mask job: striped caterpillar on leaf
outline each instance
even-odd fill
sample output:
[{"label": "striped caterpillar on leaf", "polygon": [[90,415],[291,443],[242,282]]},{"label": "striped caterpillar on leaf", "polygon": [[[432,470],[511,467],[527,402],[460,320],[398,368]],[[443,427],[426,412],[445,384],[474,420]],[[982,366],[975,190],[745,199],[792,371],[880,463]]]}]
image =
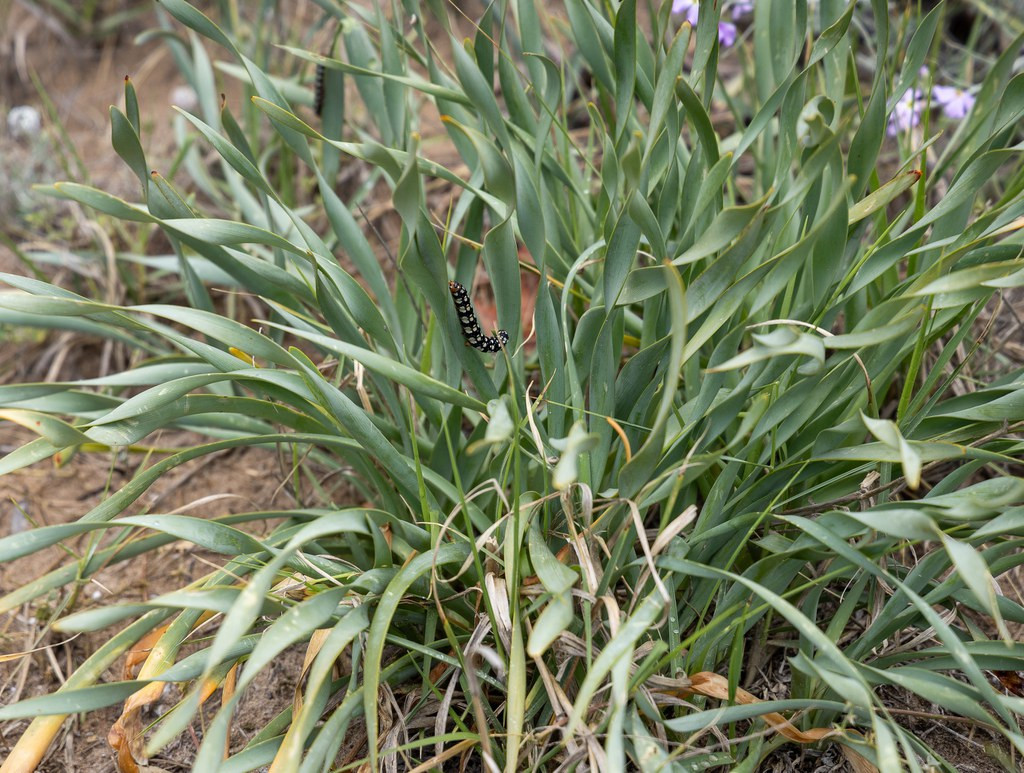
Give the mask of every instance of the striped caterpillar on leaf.
[{"label": "striped caterpillar on leaf", "polygon": [[498,353],[508,342],[509,336],[506,330],[498,330],[495,336],[485,336],[481,329],[471,300],[464,286],[460,282],[450,281],[449,288],[457,313],[462,331],[468,345],[486,353]]},{"label": "striped caterpillar on leaf", "polygon": [[322,64],[317,64],[315,70],[314,93],[314,110],[317,116],[322,116],[324,98],[325,76],[325,66]]}]

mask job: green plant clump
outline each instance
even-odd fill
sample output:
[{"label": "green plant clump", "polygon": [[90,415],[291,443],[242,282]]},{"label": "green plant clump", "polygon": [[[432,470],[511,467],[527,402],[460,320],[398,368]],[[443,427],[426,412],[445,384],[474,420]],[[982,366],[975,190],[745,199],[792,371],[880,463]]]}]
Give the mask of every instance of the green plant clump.
[{"label": "green plant clump", "polygon": [[[299,45],[275,50],[293,64],[290,76],[270,75],[267,50],[180,0],[160,0],[177,24],[163,31],[200,97],[183,160],[204,196],[189,196],[146,163],[135,88],[127,82],[124,109],[111,108],[113,147],[140,179],[139,202],[68,182],[48,190],[118,220],[159,228],[174,250],[159,266],[179,279],[189,305],[108,305],[34,279],[4,274],[0,323],[75,329],[120,340],[139,354],[130,370],[90,381],[0,387],[3,417],[33,427],[40,436],[0,460],[0,474],[79,449],[142,452],[145,438],[168,427],[201,433],[204,442],[143,460],[132,481],[76,520],[0,538],[0,561],[86,535],[69,563],[0,598],[4,612],[70,585],[49,626],[63,633],[122,626],[53,693],[0,708],[2,720],[36,716],[11,759],[31,760],[66,715],[132,700],[125,715],[154,700],[162,683],[179,683],[185,698],[131,740],[139,756],[156,754],[192,724],[202,735],[192,766],[199,771],[382,769],[587,770],[753,770],[789,742],[837,743],[859,770],[956,769],[882,702],[896,688],[999,738],[1004,759],[1024,753],[1021,699],[996,690],[984,671],[1021,669],[1024,647],[1010,635],[1024,608],[998,592],[993,578],[1023,563],[1024,479],[1013,476],[1023,449],[1024,375],[987,342],[977,321],[995,294],[1024,285],[1023,75],[1012,72],[1021,37],[997,58],[964,64],[981,79],[961,120],[944,119],[924,95],[938,82],[945,6],[890,24],[885,2],[759,0],[728,48],[713,3],[702,3],[695,28],[666,5],[567,0],[557,16],[541,2],[495,0],[463,41],[440,0],[359,6],[317,0],[335,44],[326,56]],[[287,453],[295,489],[315,490],[313,466],[349,479],[348,501],[207,519],[138,510],[138,497],[180,463],[248,445]],[[74,591],[101,568],[181,540],[225,556],[223,567],[177,591],[136,603],[73,609]],[[308,653],[300,699],[224,756],[234,712],[256,674],[293,645]],[[465,347],[447,281],[471,286],[478,272],[489,277],[509,343],[495,355]],[[340,171],[356,166],[367,176],[359,195],[386,184],[401,230],[393,255],[379,257],[359,207],[334,189]],[[215,65],[252,95],[238,116],[218,100],[206,47],[227,59]],[[148,634],[150,653],[134,680],[99,683],[107,667]],[[786,673],[780,699],[752,703],[765,662]],[[259,299],[263,312],[215,303],[206,280]],[[312,62],[325,66],[322,119],[312,113]],[[439,139],[419,130],[440,117],[450,150],[442,164]],[[206,695],[223,685],[221,705],[194,724]],[[320,189],[314,206],[295,202],[303,181]],[[971,372],[971,390],[952,389]]]}]

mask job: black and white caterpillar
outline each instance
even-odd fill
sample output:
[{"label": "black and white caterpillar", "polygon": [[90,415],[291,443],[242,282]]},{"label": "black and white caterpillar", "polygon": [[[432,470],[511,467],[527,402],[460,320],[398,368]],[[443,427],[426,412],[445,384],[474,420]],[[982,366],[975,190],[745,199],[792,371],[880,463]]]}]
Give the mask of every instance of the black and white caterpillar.
[{"label": "black and white caterpillar", "polygon": [[317,64],[315,69],[314,92],[314,110],[317,116],[322,116],[323,103],[324,99],[324,90],[325,68],[323,64]]},{"label": "black and white caterpillar", "polygon": [[481,329],[471,300],[464,286],[460,282],[449,281],[449,289],[456,308],[462,332],[468,344],[481,351],[491,353],[495,353],[499,351],[508,343],[509,336],[506,330],[498,330],[495,336],[485,336]]}]

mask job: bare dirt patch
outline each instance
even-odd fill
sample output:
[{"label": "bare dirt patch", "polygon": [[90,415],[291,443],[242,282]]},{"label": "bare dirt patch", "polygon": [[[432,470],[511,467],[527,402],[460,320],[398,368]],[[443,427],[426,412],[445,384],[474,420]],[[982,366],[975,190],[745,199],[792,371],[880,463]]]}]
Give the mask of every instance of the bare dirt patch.
[{"label": "bare dirt patch", "polygon": [[[6,654],[35,651],[21,659],[0,663],[0,705],[51,692],[120,627],[72,637],[50,631],[45,624],[55,613],[144,600],[182,587],[223,565],[225,557],[173,543],[128,560],[113,562],[84,584],[72,583],[26,603],[0,621],[0,651]],[[185,512],[196,517],[295,506],[274,453],[261,449],[241,449],[186,463],[160,479],[135,503],[134,512]],[[109,454],[79,454],[58,470],[48,461],[0,478],[0,533],[7,535],[38,525],[53,525],[75,521],[132,478],[141,460],[113,457]],[[115,771],[114,756],[105,736],[120,712],[115,707],[70,720],[41,770],[64,771]],[[239,710],[232,737],[239,746],[269,718],[289,704],[302,665],[302,652],[290,652],[275,660],[273,667],[259,677]],[[88,555],[97,537],[84,534],[54,547],[0,566],[0,594],[11,592],[31,580]],[[160,756],[186,767],[195,754],[193,739],[201,737],[201,722],[193,734],[188,734]],[[7,452],[32,439],[30,432],[0,425],[0,450]],[[10,722],[0,729],[0,757],[5,757],[28,723]],[[183,444],[197,439],[185,433],[163,433],[161,445]],[[119,661],[101,681],[125,679]],[[176,690],[170,687],[156,712],[171,708]],[[216,706],[216,701],[204,709],[208,720]]]}]

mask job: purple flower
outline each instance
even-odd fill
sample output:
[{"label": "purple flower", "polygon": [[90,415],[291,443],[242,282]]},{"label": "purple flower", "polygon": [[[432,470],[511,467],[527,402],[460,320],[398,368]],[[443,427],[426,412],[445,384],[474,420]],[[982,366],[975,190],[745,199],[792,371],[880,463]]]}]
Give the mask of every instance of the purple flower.
[{"label": "purple flower", "polygon": [[733,24],[729,22],[719,22],[718,27],[718,37],[720,45],[725,48],[729,48],[735,43],[737,36],[737,27]]},{"label": "purple flower", "polygon": [[692,27],[696,27],[698,19],[698,3],[685,0],[673,0],[672,9],[672,13],[676,15],[685,15],[684,21],[690,23]]},{"label": "purple flower", "polygon": [[[698,16],[699,8],[697,3],[686,0],[673,0],[672,9],[673,14],[685,16],[683,20],[696,29],[698,22]],[[737,29],[734,24],[727,22],[718,22],[718,37],[720,45],[725,48],[731,47],[737,39]]]},{"label": "purple flower", "polygon": [[754,12],[754,3],[746,0],[740,0],[734,3],[731,10],[731,14],[734,21],[738,20],[743,17]]},{"label": "purple flower", "polygon": [[925,105],[921,93],[918,89],[912,89],[907,92],[896,104],[890,115],[886,132],[888,136],[895,136],[916,126],[920,123],[922,113]]},{"label": "purple flower", "polygon": [[[933,105],[941,109],[946,117],[953,120],[960,120],[966,117],[974,106],[975,98],[972,94],[956,87],[936,85],[931,88],[929,96],[926,100],[926,92],[916,88],[909,91],[897,102],[889,118],[887,134],[892,137],[919,124],[924,110]],[[927,77],[927,71],[922,74]]]},{"label": "purple flower", "polygon": [[955,120],[962,120],[972,110],[976,97],[958,88],[947,86],[934,86],[932,90],[932,101],[941,108],[946,117]]}]

